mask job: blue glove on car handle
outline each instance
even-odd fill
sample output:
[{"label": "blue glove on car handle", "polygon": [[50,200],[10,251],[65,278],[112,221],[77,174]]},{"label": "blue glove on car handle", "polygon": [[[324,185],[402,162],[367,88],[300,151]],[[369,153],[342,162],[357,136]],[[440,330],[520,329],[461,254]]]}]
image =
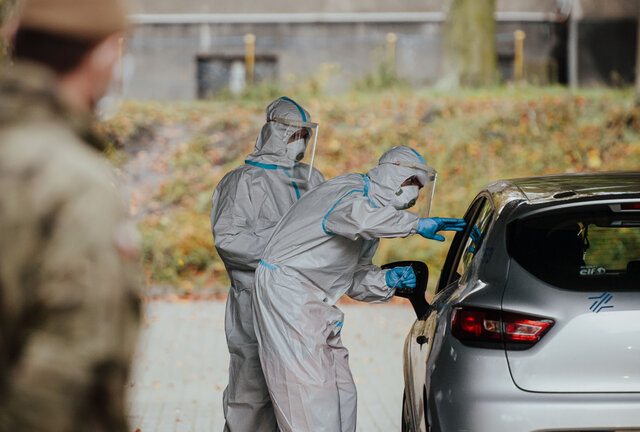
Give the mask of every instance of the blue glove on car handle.
[{"label": "blue glove on car handle", "polygon": [[406,289],[408,288],[415,289],[417,280],[414,270],[409,266],[405,267],[396,267],[391,269],[386,272],[385,276],[385,280],[387,285],[392,288]]},{"label": "blue glove on car handle", "polygon": [[443,242],[445,238],[436,232],[443,231],[462,231],[466,225],[466,223],[463,219],[445,218],[433,217],[435,218],[423,218],[419,220],[417,233],[426,238]]}]

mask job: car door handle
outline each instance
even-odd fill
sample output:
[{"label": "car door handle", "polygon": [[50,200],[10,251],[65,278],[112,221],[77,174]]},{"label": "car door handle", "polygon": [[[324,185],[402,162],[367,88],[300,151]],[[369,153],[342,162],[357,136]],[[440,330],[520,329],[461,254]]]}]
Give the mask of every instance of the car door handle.
[{"label": "car door handle", "polygon": [[423,335],[421,335],[416,338],[416,342],[420,345],[422,345],[428,342],[429,339],[425,336]]}]

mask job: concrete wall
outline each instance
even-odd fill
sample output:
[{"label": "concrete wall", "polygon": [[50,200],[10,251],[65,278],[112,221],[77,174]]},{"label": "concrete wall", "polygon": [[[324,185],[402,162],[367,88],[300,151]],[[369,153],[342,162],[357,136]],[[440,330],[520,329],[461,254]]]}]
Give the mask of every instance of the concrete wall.
[{"label": "concrete wall", "polygon": [[[441,66],[441,22],[405,23],[362,23],[321,23],[309,24],[291,23],[269,24],[161,24],[136,26],[129,41],[129,53],[135,60],[135,74],[124,90],[127,97],[142,99],[191,99],[197,97],[197,57],[205,55],[243,56],[244,50],[243,35],[253,33],[257,36],[256,54],[276,56],[278,81],[285,86],[302,83],[312,77],[320,75],[324,65],[331,65],[332,70],[327,83],[327,90],[337,92],[347,90],[358,80],[362,80],[366,75],[375,74],[385,57],[386,35],[390,32],[397,33],[397,75],[414,85],[432,85],[438,80]],[[513,31],[523,29],[527,35],[525,46],[525,69],[527,77],[533,82],[543,84],[562,80],[564,66],[564,44],[561,24],[545,22],[499,22],[497,28],[498,52],[504,77],[509,79],[513,49]]]},{"label": "concrete wall", "polygon": [[[142,99],[191,99],[198,96],[197,58],[204,56],[242,56],[244,52],[243,35],[250,33],[257,35],[256,54],[276,57],[278,81],[285,86],[302,83],[326,70],[325,65],[332,65],[327,84],[328,91],[345,91],[356,81],[376,72],[385,57],[386,33],[397,33],[397,74],[414,85],[431,85],[439,79],[441,64],[441,32],[447,0],[402,0],[395,2],[384,0],[330,0],[319,2],[280,0],[243,2],[235,0],[202,1],[198,0],[137,0],[140,7],[134,11],[154,15],[146,20],[138,17],[129,39],[129,56],[135,60],[135,72],[124,88],[126,97]],[[567,83],[567,31],[564,17],[555,14],[564,0],[497,0],[497,44],[500,69],[504,78],[510,79],[513,53],[513,32],[517,29],[525,30],[525,76],[531,83]],[[580,0],[582,19],[580,26],[579,81],[581,85],[617,85],[632,81],[635,61],[635,24],[640,2],[631,0]],[[175,17],[165,13],[184,14]]]},{"label": "concrete wall", "polygon": [[144,99],[190,99],[197,96],[197,55],[244,55],[243,36],[248,33],[253,33],[257,36],[256,53],[260,55],[272,55],[277,58],[279,81],[285,85],[300,83],[320,73],[324,64],[331,64],[336,71],[331,75],[328,84],[328,90],[338,91],[347,90],[353,81],[375,72],[384,58],[387,32],[396,32],[398,36],[397,49],[397,69],[398,75],[416,85],[433,83],[438,78],[440,63],[440,23],[408,23],[404,24],[364,23],[286,24],[212,24],[146,25],[136,26],[129,39],[128,51],[135,63],[135,73],[125,89],[125,97]]},{"label": "concrete wall", "polygon": [[135,28],[127,41],[128,56],[132,57],[135,67],[133,77],[125,82],[124,91],[124,96],[128,98],[157,100],[169,100],[192,99],[196,97],[196,55],[198,51],[199,38],[198,27],[186,25],[148,25]]},{"label": "concrete wall", "polygon": [[325,0],[321,1],[299,0],[248,0],[243,1],[231,0],[218,0],[214,1],[192,0],[137,0],[133,5],[133,10],[142,13],[215,13],[219,14],[226,13],[308,13],[312,12],[325,13],[331,12],[335,13],[352,12],[407,12],[441,10],[444,6],[445,2],[441,0],[403,0],[392,2],[385,0]]},{"label": "concrete wall", "polygon": [[[321,1],[313,0],[247,0],[243,1],[227,0],[130,0],[132,11],[136,13],[212,13],[220,14],[227,13],[309,13],[389,12],[434,12],[443,11],[447,8],[448,0],[399,0],[395,1],[383,0],[325,0]],[[538,12],[553,12],[557,10],[558,0],[497,0],[495,8],[499,11]],[[605,2],[622,3],[635,0],[607,0]],[[618,6],[614,5],[615,10],[624,9],[625,5]],[[594,0],[603,4],[603,0]],[[591,7],[590,3],[584,7]]]}]

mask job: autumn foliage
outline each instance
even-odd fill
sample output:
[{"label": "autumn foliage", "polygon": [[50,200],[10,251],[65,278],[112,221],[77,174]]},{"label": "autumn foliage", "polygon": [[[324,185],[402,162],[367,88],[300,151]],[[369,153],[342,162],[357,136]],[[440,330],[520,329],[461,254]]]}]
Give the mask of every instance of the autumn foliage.
[{"label": "autumn foliage", "polygon": [[[316,166],[329,178],[349,172],[365,172],[374,165],[382,152],[395,145],[406,144],[418,150],[439,173],[432,215],[460,217],[471,200],[482,186],[497,179],[571,172],[637,170],[640,165],[640,109],[633,108],[633,91],[607,90],[571,92],[561,88],[535,89],[526,87],[485,91],[462,91],[452,94],[424,91],[399,90],[377,93],[354,93],[347,96],[298,98],[321,126]],[[112,139],[111,158],[118,163],[132,192],[132,212],[137,217],[142,235],[147,279],[150,283],[171,285],[188,292],[204,287],[225,290],[228,285],[224,268],[214,249],[209,224],[210,199],[215,186],[226,172],[242,163],[246,154],[250,152],[264,120],[264,108],[270,100],[178,103],[126,103],[117,117],[100,126]],[[400,259],[418,259],[429,263],[432,287],[437,279],[448,245],[422,239],[417,237],[383,241],[376,256],[377,264]],[[131,161],[143,154],[152,155],[160,142],[165,150],[146,168],[156,174],[147,192],[135,195],[135,190],[142,185],[134,179],[145,177]]]}]

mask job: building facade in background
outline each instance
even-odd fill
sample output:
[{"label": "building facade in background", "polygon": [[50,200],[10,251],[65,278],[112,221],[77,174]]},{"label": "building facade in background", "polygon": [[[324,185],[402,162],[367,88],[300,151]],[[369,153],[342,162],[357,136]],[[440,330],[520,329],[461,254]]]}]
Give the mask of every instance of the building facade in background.
[{"label": "building facade in background", "polygon": [[[244,59],[247,33],[255,35],[255,62],[254,82],[273,81],[286,87],[313,82],[329,91],[346,91],[356,83],[375,82],[381,75],[395,73],[398,78],[417,86],[437,84],[441,73],[441,44],[443,23],[446,17],[444,0],[400,0],[394,3],[383,0],[328,0],[321,2],[282,0],[241,2],[236,0],[209,2],[198,0],[138,0],[132,18],[134,25],[128,40],[127,64],[136,64],[127,75],[124,97],[128,98],[160,100],[206,98],[223,91],[241,91],[247,78]],[[586,86],[631,84],[634,78],[638,1],[632,0],[497,0],[497,42],[499,71],[504,80],[511,80],[514,51],[514,31],[520,29],[526,33],[524,57],[526,79],[533,84],[570,83]]]}]

